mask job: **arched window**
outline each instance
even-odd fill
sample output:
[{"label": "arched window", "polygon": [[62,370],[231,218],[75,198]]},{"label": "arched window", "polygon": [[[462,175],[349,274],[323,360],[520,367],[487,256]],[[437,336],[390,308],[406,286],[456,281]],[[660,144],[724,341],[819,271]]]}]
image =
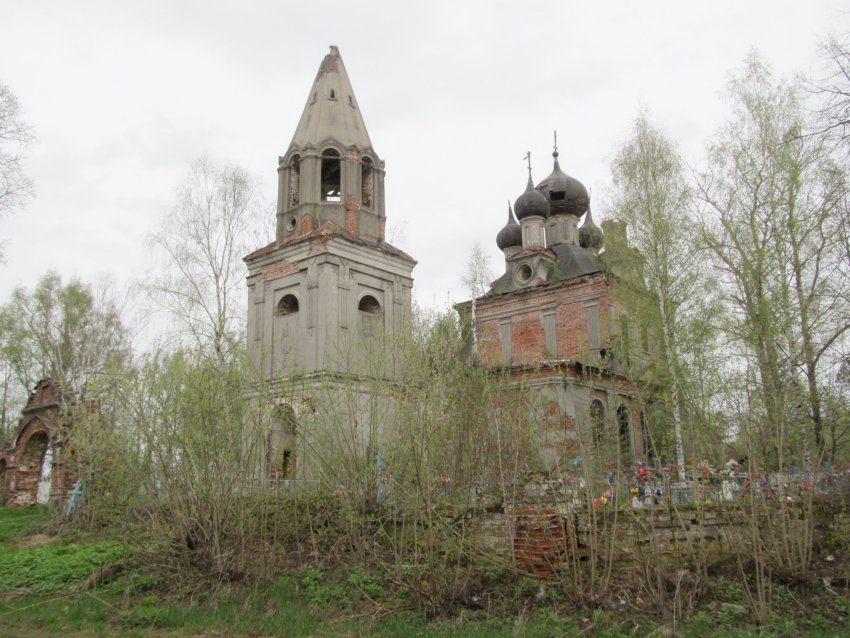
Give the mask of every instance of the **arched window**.
[{"label": "arched window", "polygon": [[593,442],[596,446],[600,446],[604,445],[605,439],[605,409],[603,404],[599,399],[595,399],[591,402],[590,409],[590,419],[591,433]]},{"label": "arched window", "polygon": [[374,197],[374,167],[371,159],[367,157],[363,159],[361,170],[361,201],[363,206],[369,208],[373,207]]},{"label": "arched window", "polygon": [[620,405],[617,410],[618,440],[622,460],[627,460],[631,458],[631,443],[630,418],[628,408],[624,405]]},{"label": "arched window", "polygon": [[297,297],[292,294],[287,294],[277,303],[277,316],[283,316],[293,314],[299,312],[299,303]]},{"label": "arched window", "polygon": [[379,301],[374,297],[370,295],[366,295],[360,299],[358,306],[359,323],[361,336],[365,338],[370,338],[378,335],[382,324],[382,309]]},{"label": "arched window", "polygon": [[366,295],[359,301],[358,310],[367,314],[374,315],[380,315],[381,312],[381,308],[380,304],[376,298],[370,295]]},{"label": "arched window", "polygon": [[299,204],[300,200],[300,156],[295,154],[290,161],[289,176],[289,206],[293,207]]},{"label": "arched window", "polygon": [[339,152],[334,149],[327,149],[322,153],[321,168],[321,201],[336,202],[341,202],[341,161]]}]

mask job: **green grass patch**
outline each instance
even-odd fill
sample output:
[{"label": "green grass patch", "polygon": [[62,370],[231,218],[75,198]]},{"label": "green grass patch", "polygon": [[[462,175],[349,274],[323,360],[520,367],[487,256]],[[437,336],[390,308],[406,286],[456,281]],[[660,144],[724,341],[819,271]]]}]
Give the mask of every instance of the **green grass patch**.
[{"label": "green grass patch", "polygon": [[[438,638],[460,636],[467,638],[545,638],[576,635],[615,638],[648,635],[666,636],[677,635],[699,638],[795,638],[846,635],[845,627],[817,617],[805,627],[790,625],[785,620],[760,628],[738,621],[733,625],[719,623],[717,615],[703,612],[673,629],[670,623],[642,617],[634,612],[619,616],[600,610],[574,616],[563,616],[554,608],[529,609],[515,616],[492,615],[483,610],[463,613],[452,619],[428,622],[422,613],[380,606],[367,613],[342,610],[339,600],[321,604],[314,602],[315,593],[304,586],[302,573],[203,602],[168,599],[165,595],[151,592],[127,596],[120,593],[122,581],[127,586],[133,578],[127,576],[91,592],[40,594],[31,594],[0,601],[0,636],[24,636],[31,638],[60,635],[101,636],[229,636],[240,638],[252,636],[323,637]],[[350,596],[348,586],[340,584]]]},{"label": "green grass patch", "polygon": [[0,543],[5,543],[9,541],[42,532],[48,528],[51,516],[47,506],[36,506],[24,508],[0,507]]},{"label": "green grass patch", "polygon": [[54,591],[72,584],[83,582],[103,566],[117,561],[126,554],[122,545],[110,541],[69,544],[52,544],[20,549],[0,546],[0,593],[7,593],[22,589],[43,592]]}]

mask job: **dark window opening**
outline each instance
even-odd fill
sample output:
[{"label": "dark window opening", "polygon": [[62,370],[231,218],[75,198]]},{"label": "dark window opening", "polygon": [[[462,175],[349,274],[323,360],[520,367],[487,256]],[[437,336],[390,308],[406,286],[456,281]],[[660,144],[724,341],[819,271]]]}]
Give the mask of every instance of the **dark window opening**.
[{"label": "dark window opening", "polygon": [[381,310],[380,304],[376,298],[370,295],[365,295],[360,301],[358,307],[359,311],[374,315],[380,314]]},{"label": "dark window opening", "polygon": [[617,410],[618,435],[621,459],[629,459],[631,455],[630,433],[629,412],[625,406],[621,405]]},{"label": "dark window opening", "polygon": [[595,399],[591,402],[590,411],[590,417],[591,431],[593,442],[596,446],[602,446],[605,441],[605,410],[604,406],[600,400]]},{"label": "dark window opening", "polygon": [[341,164],[340,155],[335,149],[328,149],[323,152],[321,166],[321,200],[331,202],[341,202]]},{"label": "dark window opening", "polygon": [[349,95],[348,97],[348,101],[350,106],[354,107],[354,104],[352,96]]},{"label": "dark window opening", "polygon": [[374,168],[371,159],[364,158],[361,169],[361,199],[362,205],[369,208],[373,207],[374,197]]},{"label": "dark window opening", "polygon": [[283,316],[299,312],[299,303],[297,298],[291,294],[286,294],[279,302],[277,306],[277,312],[278,316]]},{"label": "dark window opening", "polygon": [[334,89],[330,89],[330,91],[329,98],[333,100],[334,99],[336,99],[335,92],[335,90]]},{"label": "dark window opening", "polygon": [[565,200],[565,191],[550,191],[550,201],[561,201]]},{"label": "dark window opening", "polygon": [[282,454],[280,472],[282,477],[286,478],[292,474],[294,470],[294,458],[291,450],[287,449],[284,449]]}]

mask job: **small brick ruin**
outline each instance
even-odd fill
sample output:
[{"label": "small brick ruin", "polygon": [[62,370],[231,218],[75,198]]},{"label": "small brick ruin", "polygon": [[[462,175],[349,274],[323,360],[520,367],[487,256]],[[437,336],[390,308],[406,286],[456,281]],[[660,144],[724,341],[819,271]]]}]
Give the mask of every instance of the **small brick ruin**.
[{"label": "small brick ruin", "polygon": [[66,454],[67,443],[64,437],[67,430],[67,407],[72,403],[56,381],[47,379],[39,382],[29,397],[10,445],[0,453],[0,504],[22,507],[38,504],[60,503],[65,501],[76,479],[66,466]]},{"label": "small brick ruin", "polygon": [[[482,512],[474,518],[473,531],[484,551],[509,561],[520,571],[533,576],[545,578],[568,573],[577,566],[595,560],[609,560],[617,571],[638,569],[650,562],[658,566],[680,569],[696,563],[711,563],[728,559],[752,542],[752,516],[756,516],[758,527],[777,528],[801,525],[807,511],[804,502],[760,501],[754,513],[743,503],[715,504],[711,506],[672,506],[668,503],[640,508],[592,507],[577,501],[560,481],[553,480],[526,484],[519,487],[501,507]],[[814,517],[812,533],[817,546],[846,533],[846,512],[850,503],[850,493],[846,491],[819,497],[808,514]]]}]

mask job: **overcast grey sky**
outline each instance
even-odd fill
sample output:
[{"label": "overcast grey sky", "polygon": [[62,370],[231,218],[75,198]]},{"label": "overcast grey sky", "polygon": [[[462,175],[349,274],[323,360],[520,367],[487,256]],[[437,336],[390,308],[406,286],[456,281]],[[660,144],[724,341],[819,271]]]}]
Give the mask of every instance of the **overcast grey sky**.
[{"label": "overcast grey sky", "polygon": [[0,301],[17,285],[31,286],[50,268],[91,282],[108,273],[121,290],[150,267],[151,255],[143,240],[163,216],[192,160],[202,154],[240,164],[263,179],[267,200],[274,200],[277,156],[287,149],[318,66],[331,43],[339,46],[375,148],[385,161],[388,228],[397,245],[420,261],[414,272],[417,298],[424,305],[464,299],[460,278],[473,243],[479,242],[490,255],[494,275],[504,266],[494,238],[505,221],[507,200],[513,201],[525,188],[524,153],[531,150],[536,181],[551,172],[552,129],[558,129],[562,168],[593,190],[594,213],[604,211],[610,158],[643,103],[690,159],[698,164],[702,147],[727,114],[719,91],[750,49],[756,48],[780,75],[818,71],[818,47],[830,33],[850,31],[850,15],[844,2],[809,0],[574,2],[433,1],[329,2],[148,0],[144,1],[0,1],[0,80],[16,93],[38,137],[25,168],[36,183],[37,197],[16,217],[0,220],[8,263],[0,267]]}]

